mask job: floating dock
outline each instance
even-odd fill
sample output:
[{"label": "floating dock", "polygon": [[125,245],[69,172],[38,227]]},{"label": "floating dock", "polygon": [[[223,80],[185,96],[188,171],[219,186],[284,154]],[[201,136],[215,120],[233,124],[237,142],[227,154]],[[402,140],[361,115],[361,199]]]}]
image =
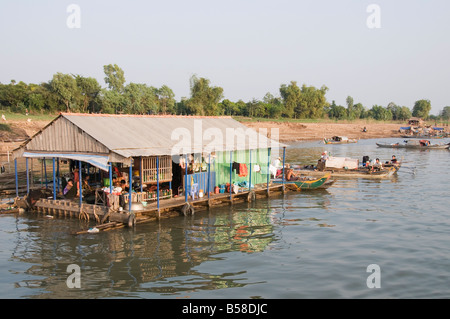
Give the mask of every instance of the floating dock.
[{"label": "floating dock", "polygon": [[[236,193],[221,193],[194,199],[186,202],[184,196],[172,198],[160,201],[159,210],[156,202],[148,204],[143,210],[130,211],[126,210],[121,211],[109,209],[107,206],[83,203],[82,202],[81,207],[78,201],[42,198],[37,201],[29,212],[32,214],[41,215],[50,218],[74,218],[95,223],[95,227],[98,231],[102,231],[126,227],[132,227],[145,222],[155,221],[164,218],[173,217],[183,215],[192,215],[199,211],[206,210],[212,207],[219,206],[228,205],[239,202],[249,202],[254,201],[259,198],[263,198],[282,193],[286,190],[282,184],[272,185],[270,184],[253,188]],[[18,207],[27,208],[26,199],[15,200]],[[74,234],[80,234],[92,232],[92,229],[88,230],[80,230]]]}]

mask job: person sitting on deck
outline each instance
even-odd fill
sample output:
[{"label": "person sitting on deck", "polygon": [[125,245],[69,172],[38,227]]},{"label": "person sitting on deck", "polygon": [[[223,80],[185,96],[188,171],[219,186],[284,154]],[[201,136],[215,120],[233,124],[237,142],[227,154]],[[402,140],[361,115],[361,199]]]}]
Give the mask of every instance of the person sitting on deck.
[{"label": "person sitting on deck", "polygon": [[288,168],[290,169],[287,169],[286,178],[287,181],[295,181],[299,179],[299,178],[293,170],[293,169]]},{"label": "person sitting on deck", "polygon": [[63,191],[63,194],[66,199],[74,199],[77,194],[77,190],[74,186],[74,182],[73,179],[69,179],[66,186],[65,187]]},{"label": "person sitting on deck", "polygon": [[84,177],[83,178],[83,182],[82,186],[83,190],[87,193],[90,193],[94,191],[92,187],[89,184],[89,175],[88,175]]},{"label": "person sitting on deck", "polygon": [[122,192],[127,192],[129,191],[129,187],[126,185],[126,181],[122,179],[120,182],[120,187],[122,188]]}]

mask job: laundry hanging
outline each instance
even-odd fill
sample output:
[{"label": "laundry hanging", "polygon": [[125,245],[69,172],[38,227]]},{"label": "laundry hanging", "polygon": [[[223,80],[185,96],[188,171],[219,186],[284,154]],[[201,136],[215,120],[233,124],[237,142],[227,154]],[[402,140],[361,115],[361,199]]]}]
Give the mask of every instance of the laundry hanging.
[{"label": "laundry hanging", "polygon": [[240,164],[239,165],[239,177],[246,177],[248,173],[247,166],[246,164],[242,163]]},{"label": "laundry hanging", "polygon": [[232,168],[232,169],[236,171],[236,175],[237,173],[239,176],[240,172],[240,163],[234,162],[233,161]]}]

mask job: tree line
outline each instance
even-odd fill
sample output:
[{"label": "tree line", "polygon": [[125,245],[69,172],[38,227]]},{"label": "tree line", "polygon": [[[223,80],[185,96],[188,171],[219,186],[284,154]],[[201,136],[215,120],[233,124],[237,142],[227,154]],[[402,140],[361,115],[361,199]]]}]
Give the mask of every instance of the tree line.
[{"label": "tree line", "polygon": [[[345,119],[349,120],[371,118],[377,120],[405,120],[413,116],[428,118],[432,103],[428,100],[417,100],[412,109],[391,102],[386,106],[374,105],[369,109],[359,103],[355,103],[351,96],[347,97],[345,106],[337,105],[334,100],[330,105],[325,96],[328,90],[326,86],[318,88],[304,84],[300,87],[296,81],[280,85],[278,97],[269,92],[261,99],[253,99],[247,102],[240,100],[234,102],[224,98],[224,90],[220,87],[212,86],[209,79],[193,75],[190,80],[190,96],[176,101],[174,92],[166,84],[159,88],[139,83],[126,83],[124,72],[117,64],[103,65],[104,79],[107,87],[102,87],[95,78],[74,74],[55,73],[50,81],[37,84],[12,81],[8,84],[0,84],[0,107],[16,113],[46,113],[69,112],[119,114],[175,114],[198,115],[225,115],[264,118],[283,118],[310,119],[327,118],[340,120]],[[450,107],[445,107],[439,116],[447,120],[450,116]]]}]

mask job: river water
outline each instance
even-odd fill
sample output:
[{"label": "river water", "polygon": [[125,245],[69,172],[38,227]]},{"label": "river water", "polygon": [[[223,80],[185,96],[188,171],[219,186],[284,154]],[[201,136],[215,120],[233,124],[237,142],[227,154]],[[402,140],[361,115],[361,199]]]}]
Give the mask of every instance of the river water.
[{"label": "river water", "polygon": [[[134,229],[122,229],[95,234],[71,235],[72,231],[80,229],[80,221],[73,219],[48,219],[25,214],[0,216],[0,298],[228,298],[271,298],[275,299],[312,298],[450,298],[450,270],[449,247],[450,211],[449,207],[450,151],[442,150],[427,151],[379,149],[371,138],[355,144],[326,146],[318,142],[298,143],[287,149],[287,161],[291,163],[314,163],[324,149],[335,155],[362,159],[364,155],[388,161],[393,154],[405,162],[395,178],[380,181],[359,179],[339,180],[328,190],[292,193],[232,206],[225,206],[198,213],[191,217],[178,217],[140,225]],[[79,287],[69,288],[67,282],[76,283],[68,265],[79,267]],[[374,271],[368,265],[378,265]],[[388,142],[396,139],[381,139]]]}]

